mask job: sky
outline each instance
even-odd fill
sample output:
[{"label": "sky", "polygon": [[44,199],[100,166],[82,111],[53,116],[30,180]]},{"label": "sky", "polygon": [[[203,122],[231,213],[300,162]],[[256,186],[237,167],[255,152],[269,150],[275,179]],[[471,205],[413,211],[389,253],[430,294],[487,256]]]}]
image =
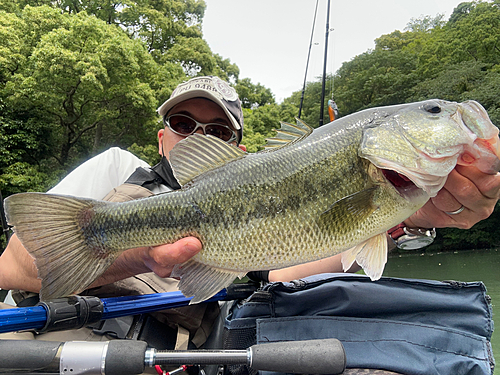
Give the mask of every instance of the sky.
[{"label": "sky", "polygon": [[[307,77],[308,82],[322,76],[325,46],[326,20],[328,0],[209,0],[205,0],[207,6],[203,22],[203,34],[212,51],[237,64],[240,69],[239,78],[250,78],[253,84],[259,83],[271,89],[278,103],[293,93],[302,89],[305,75],[308,52],[311,44],[311,52]],[[330,8],[327,73],[333,73],[345,62],[349,61],[355,56],[374,48],[374,40],[382,35],[390,33],[395,30],[403,30],[410,20],[429,15],[433,17],[439,14],[444,14],[444,20],[448,20],[455,7],[464,0],[330,0]],[[318,1],[318,5],[312,45],[311,36],[316,5]]]}]

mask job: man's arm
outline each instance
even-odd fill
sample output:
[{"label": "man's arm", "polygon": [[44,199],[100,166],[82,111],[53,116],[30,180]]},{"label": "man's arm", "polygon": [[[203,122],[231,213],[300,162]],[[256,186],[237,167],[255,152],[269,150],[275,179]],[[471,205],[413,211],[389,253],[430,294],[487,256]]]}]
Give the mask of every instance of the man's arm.
[{"label": "man's arm", "polygon": [[[281,269],[274,270],[270,270],[268,278],[270,282],[277,281],[289,281],[298,279],[316,274],[325,273],[332,273],[343,272],[341,260],[341,254],[337,254],[337,255],[327,258],[312,262],[297,265]],[[354,273],[362,268],[355,262],[347,272]]]},{"label": "man's arm", "polygon": [[[185,262],[201,250],[202,246],[198,239],[192,237],[188,237],[171,244],[152,247],[131,249],[122,253],[104,274],[97,279],[90,287],[95,287],[107,284],[138,274],[152,271],[161,277],[168,277],[176,264]],[[34,260],[14,234],[11,238],[7,247],[0,258],[0,289],[18,289],[35,292],[39,292],[41,287],[41,281],[37,276],[37,271]]]},{"label": "man's arm", "polygon": [[18,289],[38,292],[41,287],[41,281],[37,277],[37,270],[34,263],[34,259],[29,254],[23,246],[16,235],[12,235],[6,248],[0,258],[0,288],[8,290],[13,289]]}]

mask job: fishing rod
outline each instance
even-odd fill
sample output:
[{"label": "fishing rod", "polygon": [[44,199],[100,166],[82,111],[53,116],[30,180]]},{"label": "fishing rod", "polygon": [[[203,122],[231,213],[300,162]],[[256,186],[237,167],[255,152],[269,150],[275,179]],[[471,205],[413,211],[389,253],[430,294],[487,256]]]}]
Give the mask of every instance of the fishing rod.
[{"label": "fishing rod", "polygon": [[[32,307],[22,307],[0,310],[0,333],[11,332],[23,330],[35,330],[39,332],[44,332],[77,329],[99,321],[131,315],[136,315],[160,310],[180,307],[189,305],[192,297],[186,297],[179,291],[133,296],[106,298],[101,299],[97,297],[76,295],[47,301],[43,301]],[[257,289],[256,284],[250,283],[232,284],[228,289],[224,289],[205,302],[226,301],[246,298]]]},{"label": "fishing rod", "polygon": [[[239,365],[245,365],[255,370],[310,374],[342,374],[346,364],[345,352],[342,343],[335,339],[314,340],[268,343],[255,345],[245,350],[210,350],[162,351],[148,347],[146,342],[137,340],[83,341],[58,342],[38,340],[0,340],[0,373],[65,374],[108,374],[113,375],[142,374],[145,368],[160,365]],[[0,332],[7,332],[30,329],[42,332],[76,329],[102,320],[184,306],[188,305],[192,298],[183,296],[180,291],[147,295],[103,298],[76,295],[42,302],[35,306],[0,310]],[[233,284],[205,302],[241,299],[246,298],[257,289],[257,285],[252,283]]]},{"label": "fishing rod", "polygon": [[320,115],[319,126],[322,126],[324,122],[323,118],[324,116],[325,87],[326,79],[327,51],[328,53],[328,38],[330,29],[329,28],[330,5],[330,0],[328,0],[326,24],[325,47],[324,56],[323,75],[322,80],[321,103]]},{"label": "fishing rod", "polygon": [[33,340],[0,340],[0,373],[73,374],[98,374],[117,375],[142,374],[146,368],[161,365],[245,365],[254,370],[309,374],[342,374],[346,366],[346,357],[342,343],[335,339],[293,341],[256,344],[245,350],[185,350],[181,351],[165,350],[158,350],[148,347],[146,342],[133,340],[117,340],[93,342],[76,341],[64,342],[56,342]]}]

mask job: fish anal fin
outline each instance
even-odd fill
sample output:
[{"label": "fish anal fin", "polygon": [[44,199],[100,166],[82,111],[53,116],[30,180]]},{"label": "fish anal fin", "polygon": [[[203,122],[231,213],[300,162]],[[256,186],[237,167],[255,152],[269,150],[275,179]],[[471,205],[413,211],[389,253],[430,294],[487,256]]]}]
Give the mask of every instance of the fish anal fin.
[{"label": "fish anal fin", "polygon": [[240,158],[246,155],[246,152],[237,147],[230,145],[216,137],[208,135],[203,135],[195,133],[177,143],[169,154],[169,159],[174,175],[181,186],[186,184],[194,178],[201,174],[219,167],[229,162]]},{"label": "fish anal fin", "polygon": [[362,267],[366,275],[370,277],[373,280],[378,280],[382,276],[385,265],[387,261],[387,255],[388,251],[387,238],[385,232],[370,238],[370,239],[342,253],[341,258],[343,268],[345,272],[350,268],[355,261]]},{"label": "fish anal fin", "polygon": [[345,251],[341,253],[341,260],[343,271],[346,272],[351,268],[354,263],[356,259],[356,256],[359,252],[361,250],[360,245],[358,245]]},{"label": "fish anal fin", "polygon": [[185,263],[175,266],[171,276],[174,277],[180,277],[180,281],[178,287],[186,297],[193,297],[189,304],[198,303],[208,299],[231,284],[237,278],[242,278],[246,273],[237,272],[213,267],[203,264],[191,259]]}]

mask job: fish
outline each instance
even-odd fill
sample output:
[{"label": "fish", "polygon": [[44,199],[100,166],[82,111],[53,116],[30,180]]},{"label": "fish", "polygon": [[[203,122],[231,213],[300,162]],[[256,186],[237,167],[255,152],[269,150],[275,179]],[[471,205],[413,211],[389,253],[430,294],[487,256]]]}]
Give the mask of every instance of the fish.
[{"label": "fish", "polygon": [[40,295],[43,300],[79,293],[84,290],[105,271],[124,250],[170,243],[187,236],[197,237],[203,244],[203,250],[186,262],[175,266],[171,276],[180,278],[179,290],[194,303],[202,302],[251,271],[276,269],[313,261],[342,253],[342,264],[346,271],[356,261],[373,281],[380,278],[387,260],[387,230],[400,223],[419,209],[443,187],[450,172],[458,165],[473,165],[485,173],[496,174],[500,168],[500,143],[497,127],[491,122],[485,109],[475,101],[459,103],[434,99],[419,102],[367,109],[341,118],[314,130],[297,118],[297,124],[284,123],[262,151],[249,154],[214,137],[196,134],[179,141],[168,156],[181,189],[146,198],[120,203],[41,193],[20,193],[5,198],[6,216],[23,245],[33,257],[42,283]]}]

